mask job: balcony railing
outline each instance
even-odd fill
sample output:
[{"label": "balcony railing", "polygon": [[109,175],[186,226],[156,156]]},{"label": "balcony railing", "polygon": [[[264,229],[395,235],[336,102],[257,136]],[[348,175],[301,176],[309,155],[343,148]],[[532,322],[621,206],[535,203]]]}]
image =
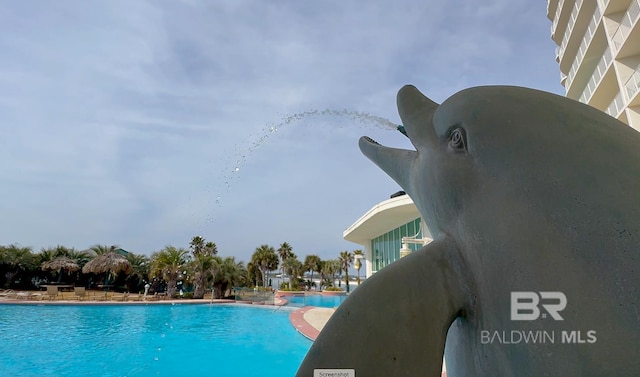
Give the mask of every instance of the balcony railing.
[{"label": "balcony railing", "polygon": [[561,11],[563,6],[564,0],[560,0],[558,3],[553,21],[552,26],[552,34],[554,33],[557,27],[559,20]]},{"label": "balcony railing", "polygon": [[587,103],[596,89],[607,70],[612,60],[612,55],[611,51],[608,46],[602,57],[599,61],[591,77],[582,94],[579,99],[580,102]]},{"label": "balcony railing", "polygon": [[563,37],[560,47],[559,52],[559,56],[562,56],[564,53],[572,32],[582,3],[582,0],[579,0],[574,3]]},{"label": "balcony railing", "polygon": [[600,9],[596,6],[595,10],[581,43],[573,62],[567,78],[567,85],[564,87],[568,88],[571,84],[589,46],[596,32],[602,13]]},{"label": "balcony railing", "polygon": [[617,29],[614,33],[612,39],[616,53],[622,45],[626,39],[634,24],[638,19],[640,15],[640,0],[633,0],[629,6],[623,17],[621,22]]},{"label": "balcony railing", "polygon": [[617,118],[620,113],[623,109],[624,105],[624,102],[622,96],[622,92],[618,92],[616,96],[608,106],[605,111],[608,114],[612,116]]},{"label": "balcony railing", "polygon": [[632,1],[627,11],[626,17],[623,19],[622,24],[630,28],[637,20],[640,14],[640,0],[634,0],[636,1]]},{"label": "balcony railing", "polygon": [[624,85],[627,95],[627,97],[630,101],[636,93],[637,93],[640,88],[640,65],[637,66],[635,72],[627,81]]}]

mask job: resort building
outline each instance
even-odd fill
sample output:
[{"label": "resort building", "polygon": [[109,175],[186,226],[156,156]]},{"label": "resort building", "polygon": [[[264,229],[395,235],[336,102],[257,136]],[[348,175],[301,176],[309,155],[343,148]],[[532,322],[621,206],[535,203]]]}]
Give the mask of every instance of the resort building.
[{"label": "resort building", "polygon": [[556,50],[556,60],[559,64],[561,75],[561,83],[566,91],[566,96],[597,108],[638,130],[640,129],[640,0],[548,0],[547,15],[551,22],[551,37],[558,46]]},{"label": "resort building", "polygon": [[367,212],[343,233],[343,239],[362,245],[364,249],[365,260],[364,265],[367,278],[381,269],[409,253],[422,247],[432,240],[429,231],[410,197],[403,192],[392,194],[391,198],[376,205]]}]

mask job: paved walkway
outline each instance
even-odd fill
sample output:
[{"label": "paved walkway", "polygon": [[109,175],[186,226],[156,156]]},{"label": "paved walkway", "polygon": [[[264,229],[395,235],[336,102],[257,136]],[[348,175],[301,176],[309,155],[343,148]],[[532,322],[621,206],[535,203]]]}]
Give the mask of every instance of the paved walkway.
[{"label": "paved walkway", "polygon": [[296,330],[312,341],[316,339],[319,333],[327,322],[336,309],[307,306],[290,313],[290,321]]}]

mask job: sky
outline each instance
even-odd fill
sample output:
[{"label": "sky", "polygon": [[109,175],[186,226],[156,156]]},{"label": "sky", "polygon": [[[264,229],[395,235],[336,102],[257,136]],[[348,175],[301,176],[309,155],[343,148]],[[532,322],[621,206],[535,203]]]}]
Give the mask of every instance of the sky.
[{"label": "sky", "polygon": [[519,85],[563,95],[544,1],[519,0],[341,1],[249,1],[167,0],[37,1],[0,2],[0,244],[18,244],[39,249],[59,245],[84,250],[95,244],[116,245],[135,253],[150,255],[168,245],[186,248],[196,234],[216,243],[220,254],[248,262],[255,248],[265,243],[275,248],[287,241],[300,258],[312,253],[329,260],[344,250],[364,249],[342,238],[343,231],[373,206],[401,188],[358,151],[358,138],[365,134],[388,146],[411,148],[409,141],[392,127],[400,122],[396,106],[396,93],[404,84],[412,84],[438,103],[464,88],[481,85]]}]

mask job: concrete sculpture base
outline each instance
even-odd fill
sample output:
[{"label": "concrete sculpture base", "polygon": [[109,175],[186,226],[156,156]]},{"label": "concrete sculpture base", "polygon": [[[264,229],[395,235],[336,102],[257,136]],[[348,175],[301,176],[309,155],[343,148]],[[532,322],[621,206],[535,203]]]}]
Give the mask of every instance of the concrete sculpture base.
[{"label": "concrete sculpture base", "polygon": [[640,133],[594,108],[556,95],[519,87],[476,87],[459,92],[439,105],[423,96],[415,87],[405,86],[398,94],[399,114],[415,151],[387,148],[365,137],[360,140],[361,151],[395,180],[413,199],[435,239],[431,244],[379,271],[344,301],[319,336],[298,371],[298,376],[313,376],[316,369],[353,369],[357,376],[439,376],[445,352],[449,376],[640,376]]}]

